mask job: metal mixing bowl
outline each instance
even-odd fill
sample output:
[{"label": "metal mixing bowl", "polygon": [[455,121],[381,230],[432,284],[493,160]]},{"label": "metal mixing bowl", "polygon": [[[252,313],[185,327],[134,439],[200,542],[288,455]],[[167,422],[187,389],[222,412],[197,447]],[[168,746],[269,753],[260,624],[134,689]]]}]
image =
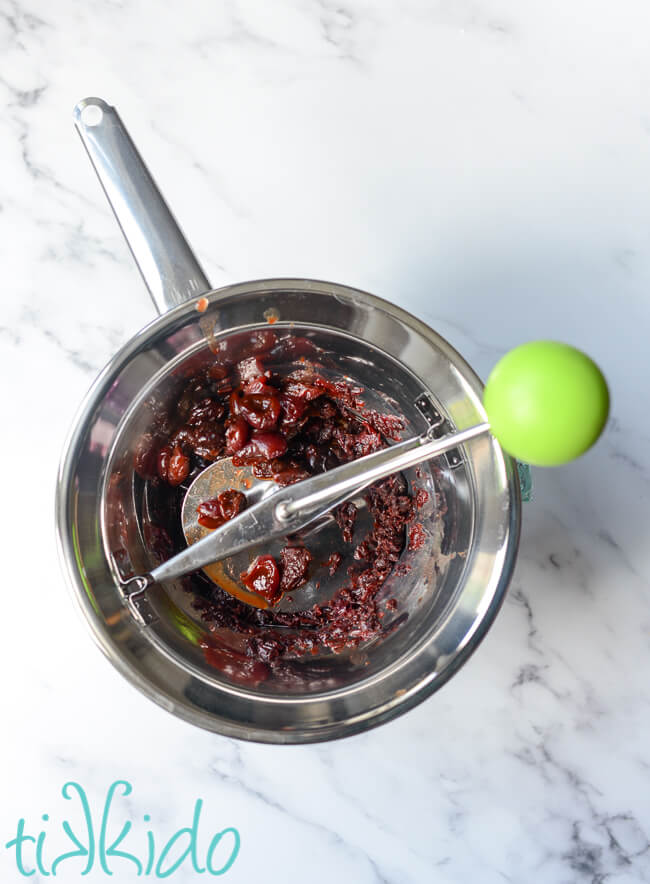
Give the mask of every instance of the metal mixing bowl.
[{"label": "metal mixing bowl", "polygon": [[[419,467],[418,484],[430,492],[430,506],[419,514],[427,533],[424,547],[405,556],[411,570],[384,583],[380,596],[397,599],[397,608],[380,636],[353,650],[293,661],[291,677],[247,685],[208,664],[199,644],[208,630],[193,606],[193,596],[176,584],[152,587],[136,618],[125,602],[117,577],[150,570],[156,559],[142,526],[143,485],[133,471],[134,448],[151,419],[152,407],[163,410],[172,404],[184,366],[196,364],[223,337],[267,327],[269,311],[279,318],[272,328],[310,337],[326,354],[333,371],[363,386],[368,405],[405,416],[408,434],[421,432],[428,425],[417,403],[424,394],[453,430],[486,420],[481,401],[482,383],[462,358],[443,338],[405,311],[370,294],[339,285],[308,280],[280,279],[243,283],[208,292],[208,310],[198,314],[194,297],[209,286],[113,109],[94,98],[77,106],[77,122],[94,164],[149,287],[159,302],[182,302],[158,318],[122,348],[93,385],[77,417],[61,463],[57,495],[57,528],[63,563],[77,602],[96,640],[113,664],[139,689],[169,711],[199,726],[234,737],[277,743],[301,743],[334,738],[361,731],[406,711],[445,683],[477,647],[497,613],[513,571],[519,532],[521,503],[516,466],[490,435],[475,439],[452,456]],[[87,130],[79,117],[86,106],[99,107],[104,116]]]}]

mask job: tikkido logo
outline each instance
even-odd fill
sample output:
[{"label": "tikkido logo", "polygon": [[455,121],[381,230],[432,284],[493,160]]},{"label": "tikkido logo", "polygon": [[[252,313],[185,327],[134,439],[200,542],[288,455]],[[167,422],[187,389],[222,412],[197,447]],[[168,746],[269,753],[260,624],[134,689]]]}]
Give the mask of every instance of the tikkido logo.
[{"label": "tikkido logo", "polygon": [[[45,825],[40,832],[27,833],[25,818],[19,819],[15,835],[4,847],[14,853],[17,870],[25,878],[33,875],[56,876],[64,869],[66,876],[76,868],[81,876],[87,875],[95,868],[109,876],[116,874],[118,880],[126,880],[122,876],[130,866],[135,876],[170,877],[182,866],[191,866],[196,873],[221,876],[228,872],[238,855],[240,847],[240,836],[237,828],[227,827],[203,839],[204,853],[199,851],[199,833],[203,801],[196,799],[191,825],[175,832],[161,845],[157,845],[154,833],[149,827],[138,835],[124,808],[118,808],[118,798],[131,795],[133,788],[126,780],[117,780],[109,787],[101,811],[99,829],[95,827],[88,798],[82,786],[74,782],[68,782],[62,788],[63,799],[74,802],[80,821],[74,826],[66,819],[61,822],[62,835],[46,812],[41,818]],[[63,841],[66,849],[73,845],[75,849],[57,852]],[[143,814],[144,824],[150,823],[150,814]],[[119,834],[115,834],[121,823]]]}]

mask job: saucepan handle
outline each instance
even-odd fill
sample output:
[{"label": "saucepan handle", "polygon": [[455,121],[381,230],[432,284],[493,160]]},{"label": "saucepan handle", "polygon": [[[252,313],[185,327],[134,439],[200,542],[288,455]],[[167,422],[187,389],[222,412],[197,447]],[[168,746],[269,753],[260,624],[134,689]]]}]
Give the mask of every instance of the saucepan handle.
[{"label": "saucepan handle", "polygon": [[115,109],[100,98],[91,97],[80,101],[74,109],[75,124],[104,191],[157,309],[161,313],[212,289],[206,276]]}]

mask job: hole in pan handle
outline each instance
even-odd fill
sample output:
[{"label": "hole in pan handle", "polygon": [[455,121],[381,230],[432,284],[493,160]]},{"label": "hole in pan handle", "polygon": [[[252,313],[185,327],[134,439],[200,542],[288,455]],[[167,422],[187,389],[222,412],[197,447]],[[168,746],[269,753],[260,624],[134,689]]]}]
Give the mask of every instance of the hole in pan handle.
[{"label": "hole in pan handle", "polygon": [[212,287],[115,108],[100,98],[90,97],[78,102],[73,113],[75,125],[104,191],[157,309],[161,314],[174,307],[209,291]]}]

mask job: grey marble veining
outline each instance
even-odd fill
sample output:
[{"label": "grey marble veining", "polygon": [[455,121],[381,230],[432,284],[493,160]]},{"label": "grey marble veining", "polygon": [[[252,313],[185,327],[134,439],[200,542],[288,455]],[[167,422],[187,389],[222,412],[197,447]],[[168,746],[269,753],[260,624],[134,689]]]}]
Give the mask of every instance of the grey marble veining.
[{"label": "grey marble veining", "polygon": [[[650,504],[650,354],[650,64],[647,4],[505,3],[500,0],[283,0],[149,5],[141,0],[90,0],[86,3],[0,0],[0,357],[4,418],[0,441],[5,505],[0,512],[5,571],[1,640],[5,715],[0,830],[8,841],[20,815],[35,819],[60,802],[61,785],[74,778],[99,802],[114,778],[133,782],[128,811],[163,832],[186,824],[198,796],[216,827],[236,826],[242,835],[241,853],[225,880],[377,884],[536,882],[543,884],[633,884],[650,881],[650,565],[647,540]],[[72,105],[93,93],[117,105],[214,285],[264,276],[306,275],[360,286],[402,304],[444,334],[484,376],[505,349],[531,337],[559,337],[586,349],[601,363],[612,387],[612,418],[599,445],[573,466],[534,473],[534,502],[527,504],[519,563],[506,605],[475,657],[442,691],[403,718],[365,735],[322,746],[285,748],[240,744],[194,730],[141,698],[97,653],[69,601],[56,557],[51,499],[60,450],[80,398],[105,362],[154,312],[71,124]],[[7,851],[1,850],[1,881],[18,880]],[[189,870],[172,880],[198,880]]]}]

